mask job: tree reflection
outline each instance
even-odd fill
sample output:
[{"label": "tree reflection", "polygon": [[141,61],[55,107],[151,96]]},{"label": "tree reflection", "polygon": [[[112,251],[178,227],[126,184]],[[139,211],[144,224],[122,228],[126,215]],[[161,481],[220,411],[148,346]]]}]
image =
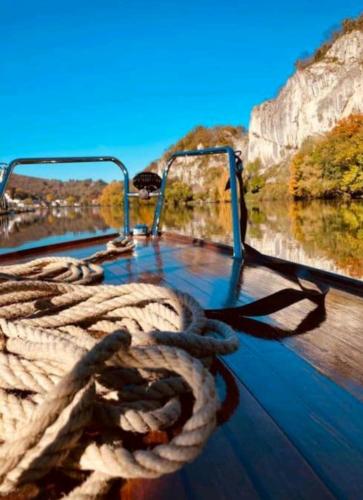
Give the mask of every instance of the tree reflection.
[{"label": "tree reflection", "polygon": [[348,274],[354,277],[363,277],[363,202],[353,202],[345,204],[330,203],[321,201],[314,201],[307,204],[292,204],[289,214],[291,219],[293,234],[297,241],[301,242],[305,250],[311,254],[324,256],[332,260]]},{"label": "tree reflection", "polygon": [[[357,278],[363,277],[363,201],[344,203],[313,201],[308,203],[280,202],[272,201],[249,206],[248,242],[264,253],[322,268],[335,272],[341,272]],[[40,211],[0,217],[0,230],[1,234],[0,247],[7,248],[20,246],[27,242],[38,242],[50,236],[59,241],[66,237],[70,239],[85,233],[98,234],[111,229],[118,231],[123,225],[123,211],[121,207],[68,208]],[[229,203],[208,203],[190,206],[182,205],[165,205],[162,216],[162,227],[167,230],[184,233],[196,237],[232,243],[232,228],[231,207]],[[137,223],[144,223],[151,227],[154,213],[154,202],[148,203],[133,200],[130,205],[131,217],[131,226]]]}]

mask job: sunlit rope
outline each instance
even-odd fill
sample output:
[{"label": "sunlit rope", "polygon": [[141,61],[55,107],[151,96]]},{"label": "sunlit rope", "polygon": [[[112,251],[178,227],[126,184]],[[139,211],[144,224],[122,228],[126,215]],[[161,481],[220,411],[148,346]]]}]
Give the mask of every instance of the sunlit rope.
[{"label": "sunlit rope", "polygon": [[99,282],[103,276],[103,268],[95,263],[104,259],[131,252],[134,247],[133,241],[127,238],[113,240],[107,243],[105,250],[99,251],[92,255],[81,260],[68,257],[43,257],[24,263],[6,266],[0,266],[0,279],[7,280],[40,280],[69,283],[75,283],[84,285]]},{"label": "sunlit rope", "polygon": [[[234,331],[224,323],[207,319],[198,303],[190,296],[170,289],[144,284],[85,286],[68,282],[91,283],[98,272],[88,258],[86,263],[69,258],[66,270],[55,272],[52,266],[58,266],[63,261],[50,259],[44,265],[39,263],[42,259],[1,269],[2,275],[11,277],[0,284],[0,493],[5,494],[35,482],[54,469],[68,472],[87,471],[87,478],[66,497],[74,500],[104,496],[114,478],[152,478],[175,471],[198,455],[215,426],[218,402],[213,378],[208,369],[212,355],[227,354],[238,349],[238,340]],[[144,433],[173,427],[181,415],[181,395],[189,392],[195,401],[182,430],[167,443],[146,449],[131,449],[122,443],[124,433]]]}]

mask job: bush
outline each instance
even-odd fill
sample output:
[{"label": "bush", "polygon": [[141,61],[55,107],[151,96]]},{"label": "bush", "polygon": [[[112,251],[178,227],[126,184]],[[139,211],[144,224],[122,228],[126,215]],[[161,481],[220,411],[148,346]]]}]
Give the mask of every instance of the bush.
[{"label": "bush", "polygon": [[247,164],[245,171],[245,187],[246,191],[251,193],[256,194],[264,188],[266,182],[265,179],[261,173],[261,163],[259,159],[256,159],[255,161]]},{"label": "bush", "polygon": [[334,31],[327,41],[320,47],[310,56],[303,59],[298,59],[295,63],[295,67],[300,70],[304,69],[313,64],[323,59],[335,41],[342,36],[355,30],[363,31],[363,14],[354,19],[347,18],[341,23],[341,27],[336,31]]},{"label": "bush", "polygon": [[173,181],[169,181],[166,190],[165,196],[166,202],[175,204],[192,202],[193,198],[193,192],[190,186],[178,180]]}]

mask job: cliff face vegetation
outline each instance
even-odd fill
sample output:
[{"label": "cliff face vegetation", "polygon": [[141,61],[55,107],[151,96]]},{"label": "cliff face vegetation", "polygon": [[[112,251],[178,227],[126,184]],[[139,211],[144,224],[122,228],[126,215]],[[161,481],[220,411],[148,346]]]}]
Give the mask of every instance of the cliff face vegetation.
[{"label": "cliff face vegetation", "polygon": [[363,31],[363,14],[354,19],[345,19],[341,24],[340,28],[332,33],[328,40],[327,40],[317,49],[316,49],[312,55],[302,59],[298,59],[295,64],[296,68],[300,70],[304,69],[315,63],[320,62],[326,55],[335,42],[341,37],[354,31]]},{"label": "cliff face vegetation", "polygon": [[293,197],[298,199],[307,198],[331,198],[346,195],[353,197],[363,196],[363,115],[353,115],[348,118],[342,120],[329,132],[320,138],[312,138],[306,141],[300,151],[293,157],[290,168],[291,175],[289,189]]},{"label": "cliff face vegetation", "polygon": [[185,136],[167,150],[163,157],[165,159],[174,152],[180,150],[191,150],[200,148],[201,146],[206,147],[207,144],[209,147],[236,145],[241,144],[247,132],[245,128],[241,126],[219,126],[211,127],[197,126]]}]

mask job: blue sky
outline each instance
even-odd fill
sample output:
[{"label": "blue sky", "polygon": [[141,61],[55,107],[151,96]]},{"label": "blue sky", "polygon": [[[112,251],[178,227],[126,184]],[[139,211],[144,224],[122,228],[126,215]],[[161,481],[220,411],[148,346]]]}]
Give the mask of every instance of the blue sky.
[{"label": "blue sky", "polygon": [[[313,50],[343,18],[358,15],[362,9],[361,0],[293,0],[260,1],[224,0],[145,1],[131,0],[0,0],[0,161],[22,156],[69,155],[116,155],[124,161],[132,174],[144,167],[196,125],[241,124],[247,126],[252,107],[267,98],[273,97],[292,72],[295,59]],[[19,168],[17,172],[65,179],[91,177],[109,180],[119,176],[115,167],[105,165]]]}]

